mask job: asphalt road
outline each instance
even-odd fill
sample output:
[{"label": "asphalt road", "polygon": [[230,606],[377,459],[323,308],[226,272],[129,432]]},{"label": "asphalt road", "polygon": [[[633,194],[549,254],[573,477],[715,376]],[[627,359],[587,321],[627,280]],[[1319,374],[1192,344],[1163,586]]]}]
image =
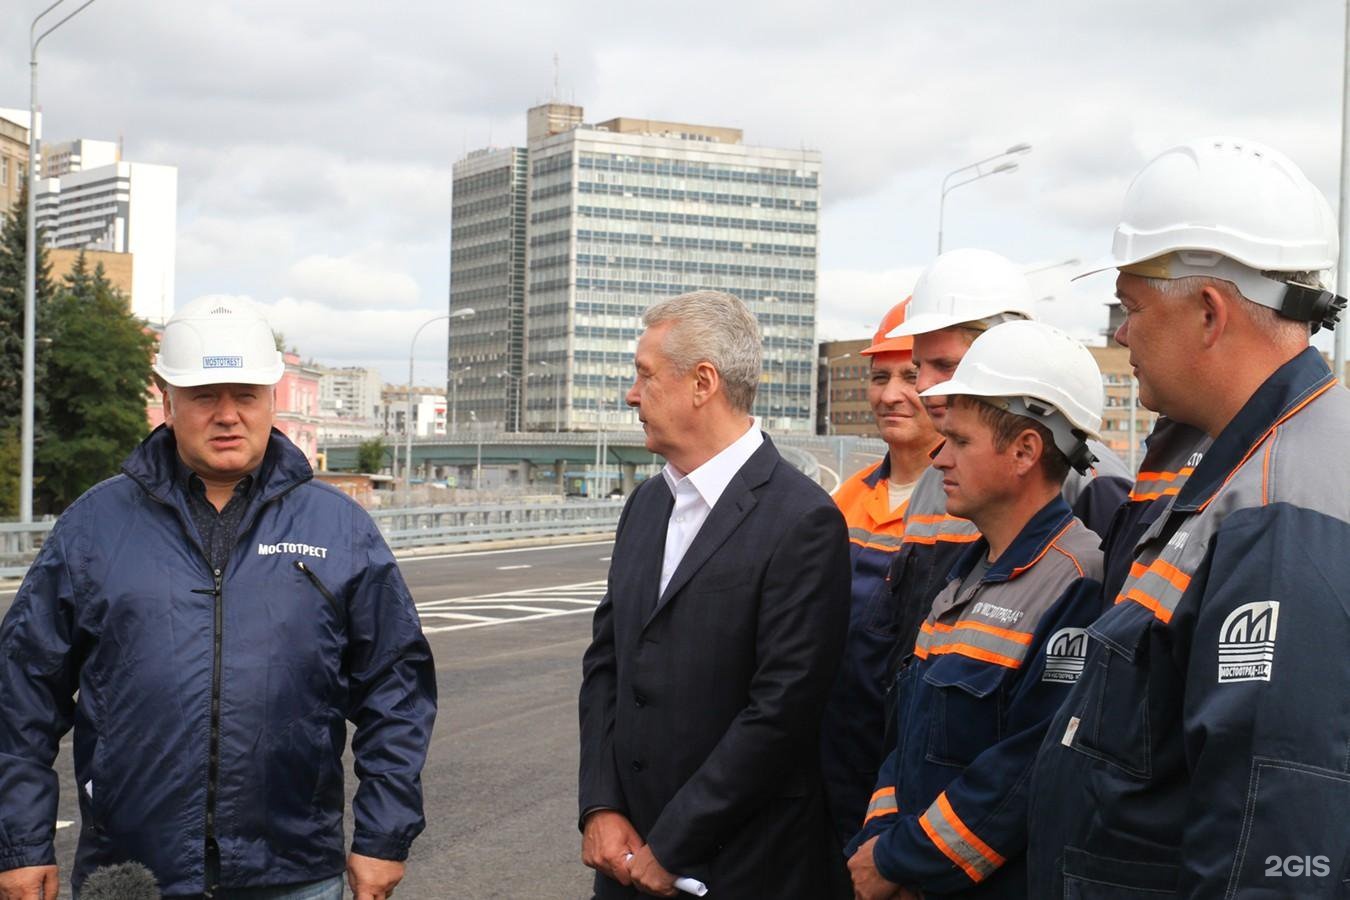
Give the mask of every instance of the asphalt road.
[{"label": "asphalt road", "polygon": [[[438,671],[439,713],[424,780],[428,828],[413,846],[405,880],[396,893],[405,900],[589,897],[590,872],[579,863],[580,841],[576,827],[577,705],[581,656],[589,640],[590,614],[601,595],[611,547],[609,542],[404,559],[401,563],[432,645]],[[69,875],[77,831],[78,813],[67,736],[56,768],[62,778],[56,849],[63,878]],[[0,614],[13,602],[14,588],[0,586]],[[356,785],[349,769],[349,793]]]}]

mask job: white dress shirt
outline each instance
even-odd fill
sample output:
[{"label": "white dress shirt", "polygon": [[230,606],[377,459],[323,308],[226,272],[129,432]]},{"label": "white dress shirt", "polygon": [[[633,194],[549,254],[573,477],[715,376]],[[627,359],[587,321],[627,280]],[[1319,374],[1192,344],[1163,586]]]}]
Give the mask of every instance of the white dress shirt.
[{"label": "white dress shirt", "polygon": [[663,594],[676,569],[710,513],[732,478],[759,448],[763,437],[757,421],[753,421],[741,437],[690,473],[683,475],[668,462],[661,472],[674,499],[667,530],[659,594]]}]

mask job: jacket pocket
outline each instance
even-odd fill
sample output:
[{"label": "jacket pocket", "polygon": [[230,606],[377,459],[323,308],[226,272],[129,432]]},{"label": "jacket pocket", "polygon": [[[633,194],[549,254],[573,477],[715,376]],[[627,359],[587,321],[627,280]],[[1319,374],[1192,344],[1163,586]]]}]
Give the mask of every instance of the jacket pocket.
[{"label": "jacket pocket", "polygon": [[1174,865],[1133,860],[1121,860],[1089,853],[1073,847],[1065,847],[1063,861],[1064,900],[1157,900],[1175,896],[1180,869]]},{"label": "jacket pocket", "polygon": [[1346,879],[1350,877],[1350,826],[1347,822],[1347,812],[1350,808],[1350,773],[1258,756],[1253,760],[1241,833],[1235,852],[1233,875],[1224,897],[1265,896],[1296,897],[1345,897]]},{"label": "jacket pocket", "polygon": [[946,656],[936,661],[923,675],[923,681],[933,688],[929,710],[930,717],[926,757],[929,761],[944,765],[964,767],[1000,739],[1001,731],[1003,693],[1000,688],[1008,671],[991,664],[978,664],[957,656]]},{"label": "jacket pocket", "polygon": [[1146,779],[1151,776],[1153,759],[1148,638],[1154,616],[1142,607],[1127,603],[1116,606],[1087,630],[1098,646],[1092,649],[1075,694],[1079,706],[1073,713],[1077,721],[1072,735],[1065,735],[1062,741],[1076,750],[1114,766],[1133,776]]},{"label": "jacket pocket", "polygon": [[294,565],[323,597],[327,601],[335,616],[339,629],[345,631],[346,623],[346,611],[344,606],[338,599],[323,583],[315,572],[303,560],[295,560]]}]

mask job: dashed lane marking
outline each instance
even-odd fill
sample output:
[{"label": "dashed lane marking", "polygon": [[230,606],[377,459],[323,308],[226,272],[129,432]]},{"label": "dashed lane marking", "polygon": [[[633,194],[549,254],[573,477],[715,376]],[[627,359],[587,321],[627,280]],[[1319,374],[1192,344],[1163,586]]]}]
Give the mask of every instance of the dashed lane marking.
[{"label": "dashed lane marking", "polygon": [[527,569],[533,568],[531,564],[521,564],[517,565],[499,566],[495,567],[499,571],[505,571]]},{"label": "dashed lane marking", "polygon": [[[423,632],[428,634],[531,621],[592,612],[603,597],[606,587],[605,580],[547,587],[515,590],[421,602],[416,605],[424,624]],[[434,621],[447,624],[428,624]]]}]

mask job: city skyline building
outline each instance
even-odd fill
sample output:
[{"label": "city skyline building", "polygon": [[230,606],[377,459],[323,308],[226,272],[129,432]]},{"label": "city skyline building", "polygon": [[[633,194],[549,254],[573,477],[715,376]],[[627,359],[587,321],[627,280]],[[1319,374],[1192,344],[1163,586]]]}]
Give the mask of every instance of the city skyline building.
[{"label": "city skyline building", "polygon": [[456,394],[465,419],[471,410],[479,421],[514,430],[520,422],[521,383],[524,376],[527,152],[522,148],[476,150],[453,165],[450,310],[474,309],[474,316],[450,320],[447,350],[447,395]]},{"label": "city skyline building", "polygon": [[0,215],[6,214],[18,201],[21,192],[29,157],[28,114],[0,108]]},{"label": "city skyline building", "polygon": [[[635,413],[623,404],[643,312],[656,301],[693,290],[714,289],[737,294],[757,316],[763,336],[764,370],[754,410],[767,430],[809,433],[814,420],[816,295],[821,157],[817,151],[748,146],[740,129],[624,117],[586,125],[582,106],[551,101],[527,111],[526,147],[468,156],[460,165],[479,162],[527,159],[523,359],[519,370],[482,371],[459,341],[471,333],[473,318],[454,322],[449,371],[471,370],[461,386],[461,409],[477,409],[464,398],[474,380],[505,398],[518,391],[526,399],[518,421],[525,430],[589,430],[639,427]],[[472,271],[467,233],[456,237],[458,223],[452,222],[450,311],[471,306],[479,317],[484,312],[469,296],[493,280],[507,285],[507,271],[520,257],[495,258],[496,274]],[[497,189],[519,202],[516,184],[506,187],[499,177]],[[504,400],[503,420],[510,428],[509,400]],[[510,358],[510,347],[498,337],[500,352]],[[461,277],[474,285],[460,290]]]},{"label": "city skyline building", "polygon": [[44,145],[43,169],[64,174],[43,178],[37,184],[36,225],[44,230],[47,247],[96,250],[132,254],[131,312],[149,322],[166,322],[174,308],[177,201],[177,167],[119,160],[115,143],[81,140]]}]

